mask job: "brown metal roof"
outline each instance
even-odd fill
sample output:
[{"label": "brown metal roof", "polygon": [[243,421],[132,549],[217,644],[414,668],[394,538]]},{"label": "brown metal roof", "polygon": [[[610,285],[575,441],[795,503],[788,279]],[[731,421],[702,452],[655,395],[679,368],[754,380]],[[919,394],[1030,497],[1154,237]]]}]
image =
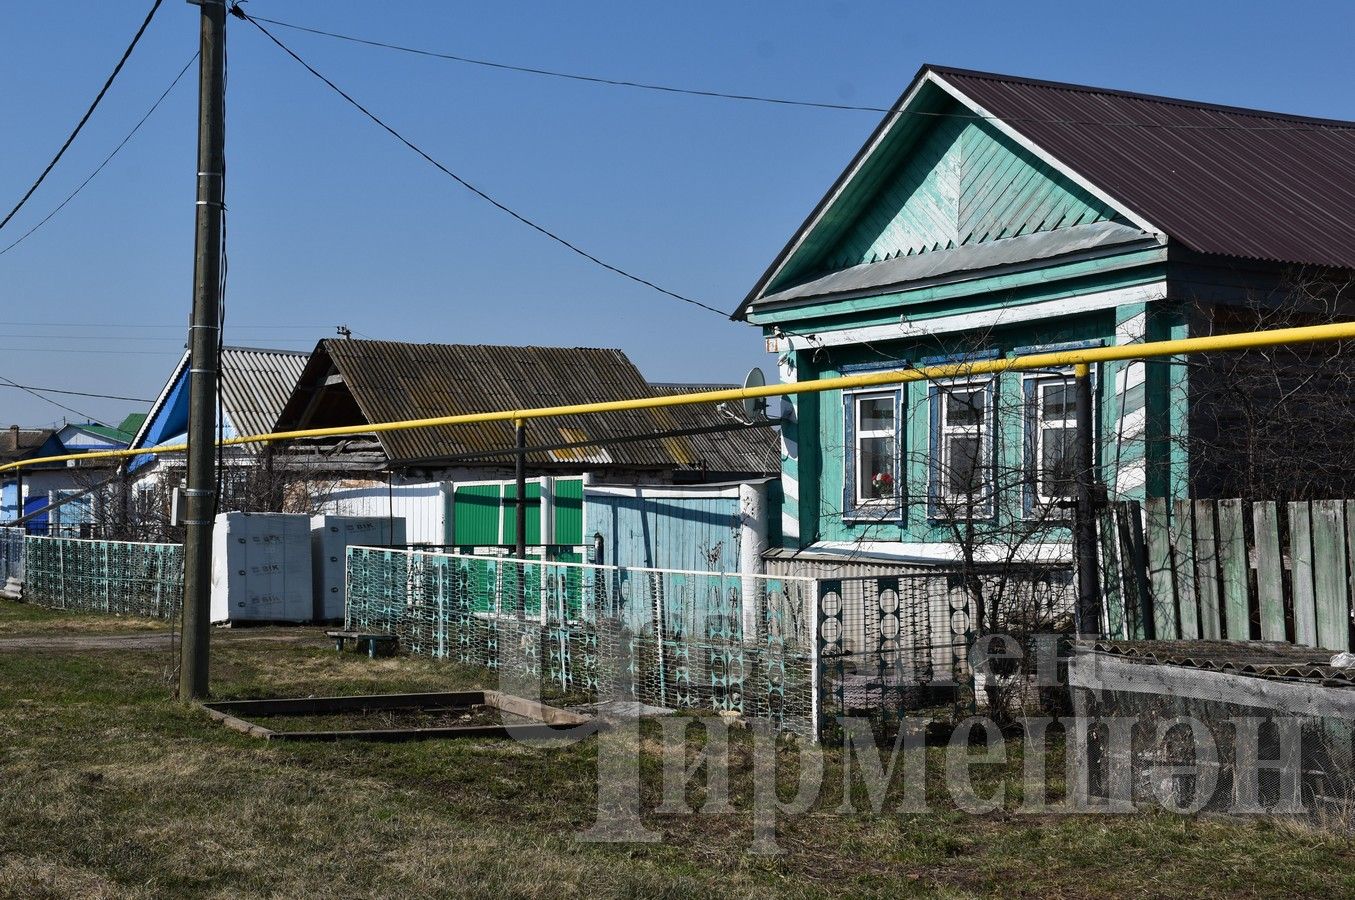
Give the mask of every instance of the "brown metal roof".
[{"label": "brown metal roof", "polygon": [[[283,429],[319,424],[323,418],[307,411],[333,371],[340,377],[329,388],[348,392],[365,422],[380,422],[652,396],[649,385],[624,352],[614,349],[431,344],[329,339],[321,341],[277,423]],[[528,444],[543,445],[597,441],[599,446],[529,454],[529,461],[536,464],[614,465],[641,468],[699,467],[700,456],[686,437],[615,443],[607,441],[668,430],[647,410],[604,414],[578,415],[528,423]],[[509,422],[488,423],[384,432],[378,436],[389,460],[398,464],[427,462],[514,447],[514,428]],[[487,461],[502,466],[502,458]],[[342,403],[327,408],[342,410]]]},{"label": "brown metal roof", "polygon": [[1199,252],[1288,263],[1355,268],[1355,122],[1306,117],[928,65],[934,73],[1002,121],[1186,247]]},{"label": "brown metal roof", "polygon": [[46,428],[32,429],[10,426],[0,432],[0,462],[8,462],[32,457],[56,433],[55,429]]}]

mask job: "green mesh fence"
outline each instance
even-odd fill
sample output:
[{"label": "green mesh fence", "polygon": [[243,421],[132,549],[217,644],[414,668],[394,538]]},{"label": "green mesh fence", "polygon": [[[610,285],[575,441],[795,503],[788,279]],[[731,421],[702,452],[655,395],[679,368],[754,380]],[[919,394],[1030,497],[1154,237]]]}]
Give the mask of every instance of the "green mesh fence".
[{"label": "green mesh fence", "polygon": [[183,557],[181,545],[119,542],[29,536],[23,541],[24,597],[26,601],[53,608],[169,619],[177,617],[182,599]]},{"label": "green mesh fence", "polygon": [[780,729],[813,737],[815,724],[813,580],[517,560],[494,557],[349,547],[347,617],[349,628],[394,633],[406,650],[492,671],[505,690],[535,692],[555,701],[600,702],[627,698],[668,708],[734,712],[771,721]]},{"label": "green mesh fence", "polygon": [[3,582],[10,578],[22,581],[23,577],[23,556],[25,532],[23,528],[5,527],[0,529],[0,587],[3,587]]}]

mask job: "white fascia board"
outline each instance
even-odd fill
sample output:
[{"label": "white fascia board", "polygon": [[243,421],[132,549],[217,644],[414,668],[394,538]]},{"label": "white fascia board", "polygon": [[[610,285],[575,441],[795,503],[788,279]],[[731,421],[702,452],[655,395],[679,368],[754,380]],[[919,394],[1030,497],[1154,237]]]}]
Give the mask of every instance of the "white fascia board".
[{"label": "white fascia board", "polygon": [[[959,562],[964,558],[961,545],[950,542],[831,541],[819,541],[801,551],[816,561],[840,561],[844,563],[895,563],[921,565],[940,565]],[[1062,542],[1029,544],[1015,550],[1001,546],[975,546],[973,551],[976,562],[985,564],[1006,563],[1070,563],[1072,559],[1072,544]]]},{"label": "white fascia board", "polygon": [[741,482],[729,482],[705,484],[681,485],[658,484],[654,485],[585,485],[584,491],[585,497],[594,496],[610,496],[640,499],[719,498],[738,498],[740,486],[746,484],[762,484],[775,480],[769,477]]},{"label": "white fascia board", "polygon": [[1167,288],[1165,280],[1146,284],[991,310],[911,321],[814,333],[808,337],[796,335],[769,339],[776,342],[776,353],[788,348],[797,350],[914,338],[979,329],[983,329],[1113,308],[1124,305],[1150,302],[1166,298]]},{"label": "white fascia board", "polygon": [[1053,156],[1038,144],[1023,135],[1000,117],[987,109],[934,72],[928,72],[923,80],[932,82],[974,113],[986,120],[1008,137],[1084,189],[1120,212],[1143,230],[1152,233],[1162,239],[1163,231],[1118,199],[1113,197],[1081,174]]}]

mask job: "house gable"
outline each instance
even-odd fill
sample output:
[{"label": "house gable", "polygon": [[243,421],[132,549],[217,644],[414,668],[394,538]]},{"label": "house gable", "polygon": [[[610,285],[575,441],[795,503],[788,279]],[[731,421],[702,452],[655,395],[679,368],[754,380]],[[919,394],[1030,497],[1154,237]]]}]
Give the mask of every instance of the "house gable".
[{"label": "house gable", "polygon": [[800,243],[763,294],[834,272],[861,266],[1101,222],[1128,223],[1116,210],[1003,133],[990,121],[973,117],[961,103],[948,96],[900,122],[898,135],[882,141]]}]

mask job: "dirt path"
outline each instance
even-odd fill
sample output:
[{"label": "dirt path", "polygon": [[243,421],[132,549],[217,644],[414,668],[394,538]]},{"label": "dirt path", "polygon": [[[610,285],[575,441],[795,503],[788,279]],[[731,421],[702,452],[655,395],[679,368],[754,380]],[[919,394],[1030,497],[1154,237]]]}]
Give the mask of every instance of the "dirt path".
[{"label": "dirt path", "polygon": [[[0,652],[9,652],[35,650],[152,650],[168,647],[171,641],[171,633],[167,631],[144,632],[55,634],[51,633],[0,637]],[[231,630],[221,629],[212,631],[212,642],[224,641],[232,643],[262,641],[296,645],[320,644],[326,641],[322,633],[312,629],[289,629],[285,631]]]}]

